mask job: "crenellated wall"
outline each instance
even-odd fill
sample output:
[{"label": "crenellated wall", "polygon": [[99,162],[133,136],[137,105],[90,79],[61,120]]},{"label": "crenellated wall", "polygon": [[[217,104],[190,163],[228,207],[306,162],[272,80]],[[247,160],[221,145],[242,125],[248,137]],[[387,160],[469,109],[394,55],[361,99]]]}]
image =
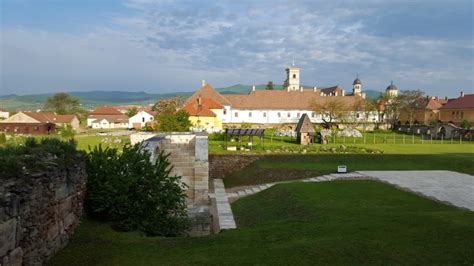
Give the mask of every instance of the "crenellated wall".
[{"label": "crenellated wall", "polygon": [[70,165],[59,167],[53,157],[40,162],[47,165],[46,170],[14,178],[7,178],[0,173],[0,265],[4,266],[11,265],[40,265],[51,257],[60,249],[66,245],[70,236],[78,224],[83,213],[83,204],[86,187],[86,180],[85,159],[83,154],[78,154]]}]

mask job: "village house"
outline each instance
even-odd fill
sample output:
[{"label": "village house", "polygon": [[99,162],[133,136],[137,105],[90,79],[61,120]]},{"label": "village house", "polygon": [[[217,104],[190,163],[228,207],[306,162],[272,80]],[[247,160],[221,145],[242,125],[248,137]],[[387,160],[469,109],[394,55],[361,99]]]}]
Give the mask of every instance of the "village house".
[{"label": "village house", "polygon": [[57,115],[51,112],[19,112],[4,120],[0,121],[0,132],[3,132],[11,134],[51,134],[55,133],[58,128],[65,125],[70,125],[74,130],[79,131],[79,121],[76,115]]},{"label": "village house", "polygon": [[148,124],[152,123],[154,120],[154,116],[152,112],[140,111],[137,114],[129,118],[128,123],[128,128],[140,129],[144,127]]},{"label": "village house", "polygon": [[192,131],[206,131],[210,133],[214,132],[218,132],[222,130],[222,123],[221,116],[222,118],[224,108],[221,104],[211,98],[203,98],[199,96],[195,101],[190,101],[181,109],[189,113],[189,119],[192,125]]},{"label": "village house", "polygon": [[5,119],[7,119],[10,115],[11,114],[7,111],[2,109],[0,109],[0,120]]},{"label": "village house", "polygon": [[[312,123],[323,123],[323,119],[322,114],[314,111],[314,105],[337,99],[347,106],[354,106],[357,101],[364,98],[365,94],[362,91],[362,82],[357,78],[353,84],[353,90],[351,94],[346,94],[344,90],[338,86],[326,88],[308,87],[301,86],[299,82],[300,74],[300,69],[294,66],[287,69],[287,87],[282,90],[256,90],[254,85],[248,95],[228,94],[221,94],[215,90],[212,86],[203,81],[202,87],[191,96],[185,103],[188,109],[192,109],[194,114],[198,111],[205,112],[207,116],[198,115],[191,115],[194,125],[199,120],[201,122],[204,116],[209,125],[198,124],[208,130],[212,127],[215,131],[221,123],[228,126],[235,125],[240,125],[244,123],[257,124],[268,126],[272,126],[284,124],[291,124],[296,125],[303,114],[307,114]],[[209,113],[203,104],[199,110],[199,97],[203,103],[211,100],[217,104]],[[351,117],[356,121],[364,119],[364,114],[355,111]],[[368,121],[375,122],[378,120],[378,113],[375,111],[369,115]]]},{"label": "village house", "polygon": [[465,120],[469,122],[472,125],[474,125],[474,94],[464,94],[464,92],[460,92],[460,97],[449,101],[444,105],[440,108],[440,120],[444,122],[450,122],[454,124],[459,125]]},{"label": "village house", "polygon": [[91,128],[98,129],[126,128],[128,128],[129,123],[128,117],[116,109],[112,107],[102,106],[104,107],[99,107],[92,111],[87,119],[87,126]]},{"label": "village house", "polygon": [[441,101],[436,97],[427,97],[421,101],[419,109],[416,110],[411,114],[405,111],[400,113],[400,119],[401,123],[408,124],[411,122],[415,124],[421,124],[428,125],[433,122],[440,120],[440,109],[443,105]]}]

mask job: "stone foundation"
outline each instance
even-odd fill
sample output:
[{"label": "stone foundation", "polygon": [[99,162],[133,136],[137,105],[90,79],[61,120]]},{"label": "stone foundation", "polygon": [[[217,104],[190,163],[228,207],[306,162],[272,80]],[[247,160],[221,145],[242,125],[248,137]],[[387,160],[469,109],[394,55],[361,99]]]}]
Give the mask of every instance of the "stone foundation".
[{"label": "stone foundation", "polygon": [[85,161],[83,155],[78,155],[73,164],[61,170],[54,161],[48,162],[49,166],[47,171],[14,178],[5,178],[0,175],[0,265],[40,265],[45,261],[52,257],[55,253],[66,245],[70,236],[78,224],[83,213],[83,207],[86,185]]}]

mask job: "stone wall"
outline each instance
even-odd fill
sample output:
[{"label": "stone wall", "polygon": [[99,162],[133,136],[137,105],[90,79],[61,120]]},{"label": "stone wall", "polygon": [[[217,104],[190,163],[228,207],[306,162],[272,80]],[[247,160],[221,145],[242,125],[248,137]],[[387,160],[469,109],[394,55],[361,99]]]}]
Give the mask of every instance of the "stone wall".
[{"label": "stone wall", "polygon": [[242,169],[248,165],[264,157],[260,155],[209,155],[209,178],[224,178],[228,175]]},{"label": "stone wall", "polygon": [[0,174],[0,265],[38,265],[50,258],[60,249],[66,245],[71,234],[78,224],[83,212],[83,206],[86,184],[85,159],[82,154],[78,154],[73,163],[65,168],[59,167],[52,158],[43,162],[48,165],[47,170],[41,172],[13,178],[6,178]]}]

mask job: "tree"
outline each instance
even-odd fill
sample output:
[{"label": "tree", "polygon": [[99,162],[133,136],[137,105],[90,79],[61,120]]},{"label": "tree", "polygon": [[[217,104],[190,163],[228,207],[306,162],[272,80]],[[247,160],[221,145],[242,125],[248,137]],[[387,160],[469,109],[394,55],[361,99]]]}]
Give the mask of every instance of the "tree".
[{"label": "tree", "polygon": [[137,107],[133,107],[129,109],[128,109],[126,113],[126,114],[128,117],[132,117],[136,115],[138,112],[138,111]]},{"label": "tree", "polygon": [[320,113],[323,121],[327,129],[331,129],[334,123],[337,122],[342,123],[340,122],[345,122],[348,117],[350,109],[348,105],[345,103],[338,97],[327,97],[323,102],[317,103],[319,102],[314,102],[311,104],[312,108],[315,112]]},{"label": "tree", "polygon": [[108,148],[103,149],[100,145],[95,147],[87,156],[87,169],[88,178],[85,204],[87,210],[90,215],[113,222],[115,227],[127,231],[139,230],[150,236],[173,236],[182,235],[189,226],[186,210],[186,195],[185,191],[186,185],[181,182],[181,177],[170,174],[172,167],[163,151],[158,155],[155,161],[151,161],[151,154],[138,144],[134,146],[125,146],[122,152],[115,148]]},{"label": "tree", "polygon": [[471,128],[471,124],[466,120],[463,120],[460,126],[461,128],[465,129],[469,129]]},{"label": "tree", "polygon": [[284,90],[288,89],[289,84],[288,79],[286,79],[283,84],[283,88]]},{"label": "tree", "polygon": [[424,109],[426,104],[424,97],[424,92],[417,90],[402,90],[400,94],[397,98],[397,102],[399,106],[400,111],[408,115],[408,121],[410,126],[413,124],[416,113]]},{"label": "tree", "polygon": [[73,128],[70,124],[65,124],[61,126],[58,131],[60,136],[65,139],[74,139],[75,134],[75,130]]},{"label": "tree", "polygon": [[165,132],[185,132],[189,131],[192,125],[189,119],[189,114],[182,110],[178,111],[174,111],[168,110],[169,111],[159,113],[155,118],[155,120],[157,123],[157,130]]},{"label": "tree", "polygon": [[271,82],[270,80],[267,84],[265,89],[268,90],[273,90],[274,89],[273,84],[272,80]]},{"label": "tree", "polygon": [[352,109],[351,116],[349,123],[350,122],[356,125],[362,124],[363,126],[364,131],[366,130],[367,126],[367,125],[370,121],[371,116],[377,115],[376,114],[376,108],[377,104],[376,100],[370,100],[364,99],[361,97],[359,97],[355,99]]},{"label": "tree", "polygon": [[44,109],[48,111],[52,111],[57,113],[58,114],[72,114],[76,112],[80,109],[80,101],[78,97],[74,97],[68,94],[69,93],[59,92],[50,97],[48,97],[46,102],[44,105]]},{"label": "tree", "polygon": [[184,98],[180,96],[179,96],[171,98],[163,99],[162,99],[157,102],[153,105],[152,110],[158,113],[159,114],[163,112],[172,112],[176,111],[178,107],[182,105],[184,102]]}]

